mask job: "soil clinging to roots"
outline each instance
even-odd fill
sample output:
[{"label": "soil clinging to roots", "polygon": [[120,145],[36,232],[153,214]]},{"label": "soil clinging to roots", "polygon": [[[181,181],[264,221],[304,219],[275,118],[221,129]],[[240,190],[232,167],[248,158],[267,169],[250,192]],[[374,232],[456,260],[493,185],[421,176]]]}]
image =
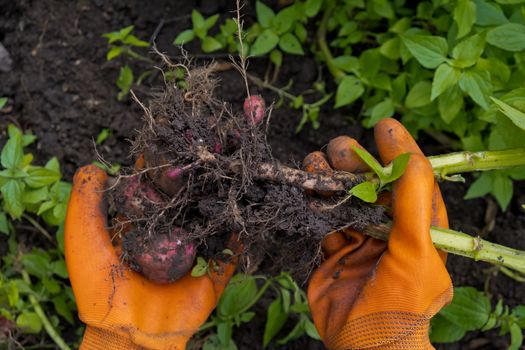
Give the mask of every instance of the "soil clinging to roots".
[{"label": "soil clinging to roots", "polygon": [[[126,232],[132,230],[133,237],[140,234],[142,243],[158,234],[172,232],[174,228],[182,228],[187,234],[184,239],[198,246],[197,255],[207,258],[220,258],[232,232],[236,232],[242,243],[242,264],[247,271],[252,272],[258,269],[265,273],[275,273],[283,270],[291,272],[303,280],[320,259],[320,242],[325,235],[341,227],[350,227],[359,231],[369,224],[378,224],[384,217],[382,208],[362,205],[354,200],[336,206],[345,196],[344,191],[328,199],[321,196],[311,195],[301,188],[280,180],[282,176],[277,170],[273,181],[263,180],[257,175],[261,164],[280,165],[272,156],[266,137],[266,119],[257,125],[243,114],[237,114],[225,103],[214,98],[214,89],[219,82],[213,75],[213,66],[200,67],[189,69],[183,66],[177,66],[185,72],[185,79],[167,81],[165,89],[157,92],[148,107],[143,106],[145,114],[145,123],[134,142],[132,151],[138,160],[135,169],[119,177],[112,188],[110,197],[113,209],[113,228],[116,236],[126,241]],[[123,256],[130,258],[127,249],[137,250],[128,243],[123,245]],[[130,261],[129,265],[133,268],[137,265]]]}]

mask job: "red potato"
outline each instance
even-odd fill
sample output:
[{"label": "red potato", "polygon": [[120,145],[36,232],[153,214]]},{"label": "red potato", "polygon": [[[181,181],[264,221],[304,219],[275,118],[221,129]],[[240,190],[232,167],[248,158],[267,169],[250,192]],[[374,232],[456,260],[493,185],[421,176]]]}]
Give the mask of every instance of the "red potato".
[{"label": "red potato", "polygon": [[251,125],[256,125],[260,123],[263,119],[265,115],[265,102],[261,95],[252,95],[245,99],[243,107],[245,116]]},{"label": "red potato", "polygon": [[177,227],[172,230],[171,234],[157,234],[146,242],[142,242],[141,235],[131,234],[125,237],[124,249],[127,253],[132,269],[140,273],[149,280],[155,283],[164,284],[171,283],[181,278],[189,272],[193,266],[197,249],[194,243],[186,240],[187,232],[181,228]]},{"label": "red potato", "polygon": [[145,207],[149,205],[159,205],[164,203],[162,196],[158,193],[149,181],[143,181],[140,176],[131,176],[133,177],[123,178],[120,185],[123,190],[123,198],[121,202],[122,209],[121,211],[127,218],[138,218],[143,216]]}]

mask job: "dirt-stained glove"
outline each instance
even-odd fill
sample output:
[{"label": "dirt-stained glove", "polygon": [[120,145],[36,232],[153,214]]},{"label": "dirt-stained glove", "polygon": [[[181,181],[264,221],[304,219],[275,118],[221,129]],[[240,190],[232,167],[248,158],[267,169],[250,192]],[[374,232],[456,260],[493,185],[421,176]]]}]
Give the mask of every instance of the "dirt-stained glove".
[{"label": "dirt-stained glove", "polygon": [[[448,227],[446,210],[430,164],[405,128],[394,119],[385,119],[378,123],[375,129],[375,139],[383,165],[387,164],[400,154],[411,152],[409,163],[403,176],[394,183],[392,197],[393,225],[388,243],[372,238],[351,230],[331,234],[324,239],[323,246],[326,259],[314,273],[309,283],[308,297],[313,319],[321,337],[329,349],[433,349],[428,337],[430,318],[451,301],[453,291],[450,277],[445,266],[446,255],[436,250],[432,243],[429,232],[430,226]],[[348,137],[340,137],[329,143],[326,157],[318,152],[309,155],[303,162],[307,171],[330,172],[334,169],[355,172],[367,170],[366,166],[352,150],[350,146],[359,146],[356,141]]]},{"label": "dirt-stained glove", "polygon": [[107,173],[92,165],[81,168],[75,176],[65,224],[65,252],[68,271],[78,307],[80,319],[88,325],[80,349],[86,350],[175,349],[184,349],[188,340],[208,318],[235,269],[233,262],[229,264],[219,264],[219,273],[198,277],[186,276],[172,284],[162,285],[153,283],[137,273],[124,267],[111,242],[106,223],[107,213],[104,199]]}]

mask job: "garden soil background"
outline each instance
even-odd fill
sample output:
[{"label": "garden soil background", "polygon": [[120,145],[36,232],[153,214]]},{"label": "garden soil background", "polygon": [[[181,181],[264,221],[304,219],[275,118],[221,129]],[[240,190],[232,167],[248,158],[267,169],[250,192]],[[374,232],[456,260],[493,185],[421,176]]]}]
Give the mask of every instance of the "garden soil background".
[{"label": "garden soil background", "polygon": [[[105,62],[106,42],[100,35],[133,24],[139,37],[147,41],[160,28],[156,41],[159,50],[176,57],[181,52],[171,44],[177,34],[191,25],[190,13],[194,7],[206,16],[218,13],[224,18],[233,16],[234,2],[221,0],[187,1],[113,1],[93,0],[59,1],[50,0],[12,1],[1,0],[0,5],[0,40],[12,56],[13,64],[9,71],[0,73],[0,96],[10,98],[7,106],[0,114],[0,147],[5,142],[7,123],[13,123],[34,133],[38,139],[31,149],[37,161],[43,163],[53,156],[58,156],[66,180],[70,181],[76,169],[97,159],[93,141],[104,127],[112,130],[112,136],[96,149],[109,162],[129,165],[134,161],[128,157],[131,141],[142,124],[142,110],[129,99],[118,103],[115,82],[118,74],[119,62]],[[308,152],[322,149],[331,138],[345,134],[359,139],[364,146],[375,151],[370,130],[364,130],[351,116],[351,112],[325,107],[321,113],[319,130],[306,126],[300,134],[294,133],[301,116],[300,112],[282,108],[273,111],[269,131],[269,141],[275,157],[285,164],[297,165]],[[515,183],[514,196],[507,212],[497,212],[493,229],[488,231],[486,215],[495,204],[492,199],[462,200],[472,176],[467,176],[467,185],[446,182],[442,187],[452,228],[475,234],[481,234],[490,241],[525,250],[525,214],[520,206],[525,202],[525,183]],[[486,287],[495,302],[501,297],[510,306],[525,303],[525,287],[501,274],[493,276],[488,272],[489,265],[450,255],[447,264],[455,286],[472,286],[482,290]],[[318,77],[319,68],[312,56],[294,58],[286,56],[276,86],[283,86],[293,79],[293,93],[305,91]],[[268,298],[256,305],[257,317],[233,332],[239,349],[261,349]],[[485,333],[470,332],[459,344],[438,345],[439,349],[505,349],[509,339],[492,331]],[[218,97],[231,103],[234,109],[240,110],[245,94],[240,76],[235,70],[220,73]],[[27,247],[47,245],[36,234],[20,223],[17,233]],[[307,338],[302,338],[279,348],[284,349],[323,349],[322,344]],[[428,155],[449,152],[446,148],[421,135],[419,143]],[[265,59],[251,59],[249,72],[262,78],[268,63]],[[149,98],[149,86],[143,85],[133,89],[142,101]],[[252,87],[252,93],[262,93],[268,103],[277,100],[277,95]],[[225,60],[228,55],[218,54],[199,58],[195,63],[204,63],[210,59]],[[251,2],[243,10],[247,22],[256,15]],[[190,54],[200,53],[198,43],[191,43],[187,48]],[[5,237],[0,236],[0,256],[5,253]],[[158,86],[158,81],[152,80],[150,84]],[[330,85],[327,72],[322,72]],[[294,325],[290,321],[287,331]],[[141,66],[134,66],[137,73]]]}]

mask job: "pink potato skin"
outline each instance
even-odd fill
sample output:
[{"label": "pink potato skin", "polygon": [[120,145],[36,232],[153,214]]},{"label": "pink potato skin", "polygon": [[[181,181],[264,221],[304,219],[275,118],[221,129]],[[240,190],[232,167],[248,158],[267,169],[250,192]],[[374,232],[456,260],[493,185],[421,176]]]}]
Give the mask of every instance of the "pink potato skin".
[{"label": "pink potato skin", "polygon": [[245,116],[250,124],[254,126],[260,123],[263,119],[265,115],[265,102],[261,95],[251,95],[245,99],[243,106]]},{"label": "pink potato skin", "polygon": [[195,243],[184,241],[184,237],[188,234],[181,228],[175,228],[170,235],[164,234],[158,235],[149,242],[143,252],[133,257],[135,262],[140,268],[140,272],[150,281],[161,284],[165,284],[174,282],[188,273],[193,266],[196,254],[196,248]]}]

